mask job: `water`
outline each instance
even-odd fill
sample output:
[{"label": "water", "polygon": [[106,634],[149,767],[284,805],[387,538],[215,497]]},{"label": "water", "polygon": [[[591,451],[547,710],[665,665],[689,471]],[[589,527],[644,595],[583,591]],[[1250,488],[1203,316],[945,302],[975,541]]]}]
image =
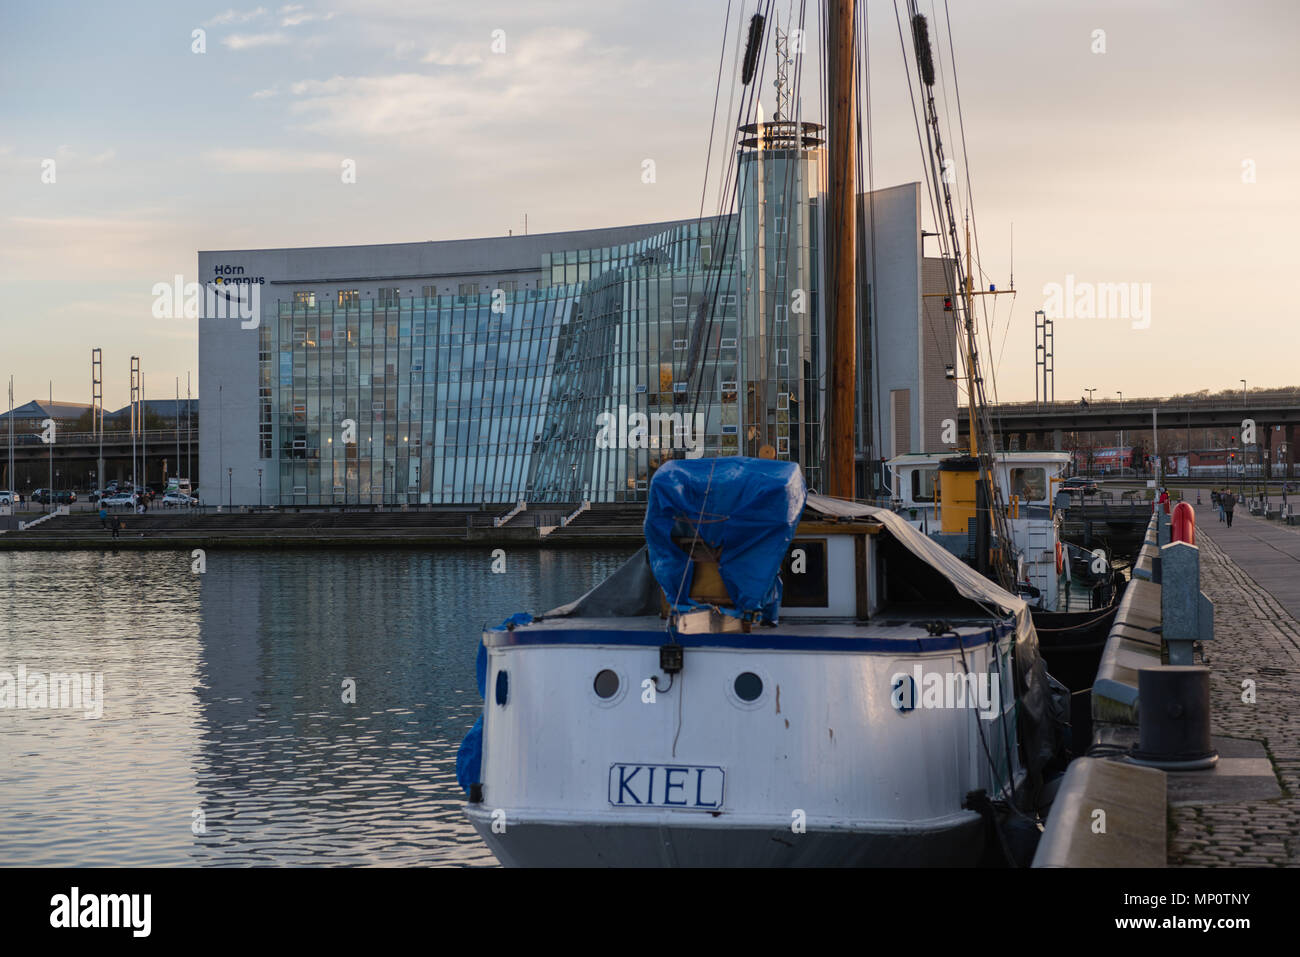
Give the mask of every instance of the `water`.
[{"label": "water", "polygon": [[[0,865],[481,865],[495,862],[461,813],[464,797],[455,780],[456,748],[481,708],[472,664],[481,628],[519,610],[544,611],[579,595],[621,564],[627,551],[511,550],[504,574],[491,574],[488,550],[455,552],[208,552],[203,574],[194,573],[189,552],[67,553],[0,552],[0,672],[103,672],[103,716],[92,720],[72,710],[0,708]],[[345,678],[355,680],[355,703],[343,702]]]}]

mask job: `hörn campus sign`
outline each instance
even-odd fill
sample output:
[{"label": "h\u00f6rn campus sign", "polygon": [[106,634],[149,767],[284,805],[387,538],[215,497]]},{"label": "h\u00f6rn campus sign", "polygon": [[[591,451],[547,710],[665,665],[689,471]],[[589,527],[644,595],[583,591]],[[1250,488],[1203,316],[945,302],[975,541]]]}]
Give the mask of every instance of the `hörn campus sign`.
[{"label": "h\u00f6rn campus sign", "polygon": [[214,266],[214,276],[204,285],[194,282],[185,283],[183,275],[176,274],[172,283],[161,282],[153,285],[151,292],[154,297],[152,312],[155,318],[238,318],[242,329],[254,329],[260,325],[260,293],[266,277],[245,275],[244,267],[222,264]]}]

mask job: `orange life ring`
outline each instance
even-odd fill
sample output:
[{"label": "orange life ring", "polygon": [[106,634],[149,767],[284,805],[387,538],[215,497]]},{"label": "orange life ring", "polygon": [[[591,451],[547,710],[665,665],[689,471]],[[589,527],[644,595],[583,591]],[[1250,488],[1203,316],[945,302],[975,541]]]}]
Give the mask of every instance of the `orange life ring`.
[{"label": "orange life ring", "polygon": [[1056,544],[1056,571],[1059,576],[1063,571],[1063,550],[1059,540]]}]

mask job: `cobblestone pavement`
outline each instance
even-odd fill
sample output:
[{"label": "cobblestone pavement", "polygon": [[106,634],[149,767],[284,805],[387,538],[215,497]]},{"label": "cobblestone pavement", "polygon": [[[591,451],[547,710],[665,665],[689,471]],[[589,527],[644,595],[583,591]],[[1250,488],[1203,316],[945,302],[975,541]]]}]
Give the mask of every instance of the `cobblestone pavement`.
[{"label": "cobblestone pavement", "polygon": [[[1197,540],[1201,553],[1202,589],[1215,604],[1215,640],[1206,646],[1211,674],[1212,731],[1216,734],[1264,741],[1284,794],[1274,801],[1171,808],[1170,866],[1300,866],[1300,623],[1286,609],[1300,600],[1300,548],[1289,547],[1292,534],[1300,530],[1259,519],[1238,508],[1232,530],[1217,522],[1217,511],[1206,504],[1197,508]],[[1243,702],[1247,682],[1253,682],[1255,703]],[[1250,567],[1271,586],[1267,590],[1242,568]]]}]

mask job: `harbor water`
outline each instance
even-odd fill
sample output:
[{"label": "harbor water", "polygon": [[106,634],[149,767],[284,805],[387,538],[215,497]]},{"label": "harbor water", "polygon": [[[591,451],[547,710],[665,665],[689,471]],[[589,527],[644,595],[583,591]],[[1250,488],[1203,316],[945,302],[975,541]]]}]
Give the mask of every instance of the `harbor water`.
[{"label": "harbor water", "polygon": [[[481,709],[473,663],[481,629],[521,610],[536,613],[568,601],[601,580],[627,557],[628,551],[513,550],[496,558],[486,550],[426,553],[410,551],[208,552],[201,562],[189,552],[0,552],[0,854],[0,865],[493,865],[494,860],[461,814],[464,797],[454,778],[460,740]],[[75,708],[68,694],[41,696],[36,692],[51,673],[83,676],[86,693]],[[102,675],[102,701],[93,692],[95,675]],[[22,699],[14,693],[20,675],[27,681]]]}]

